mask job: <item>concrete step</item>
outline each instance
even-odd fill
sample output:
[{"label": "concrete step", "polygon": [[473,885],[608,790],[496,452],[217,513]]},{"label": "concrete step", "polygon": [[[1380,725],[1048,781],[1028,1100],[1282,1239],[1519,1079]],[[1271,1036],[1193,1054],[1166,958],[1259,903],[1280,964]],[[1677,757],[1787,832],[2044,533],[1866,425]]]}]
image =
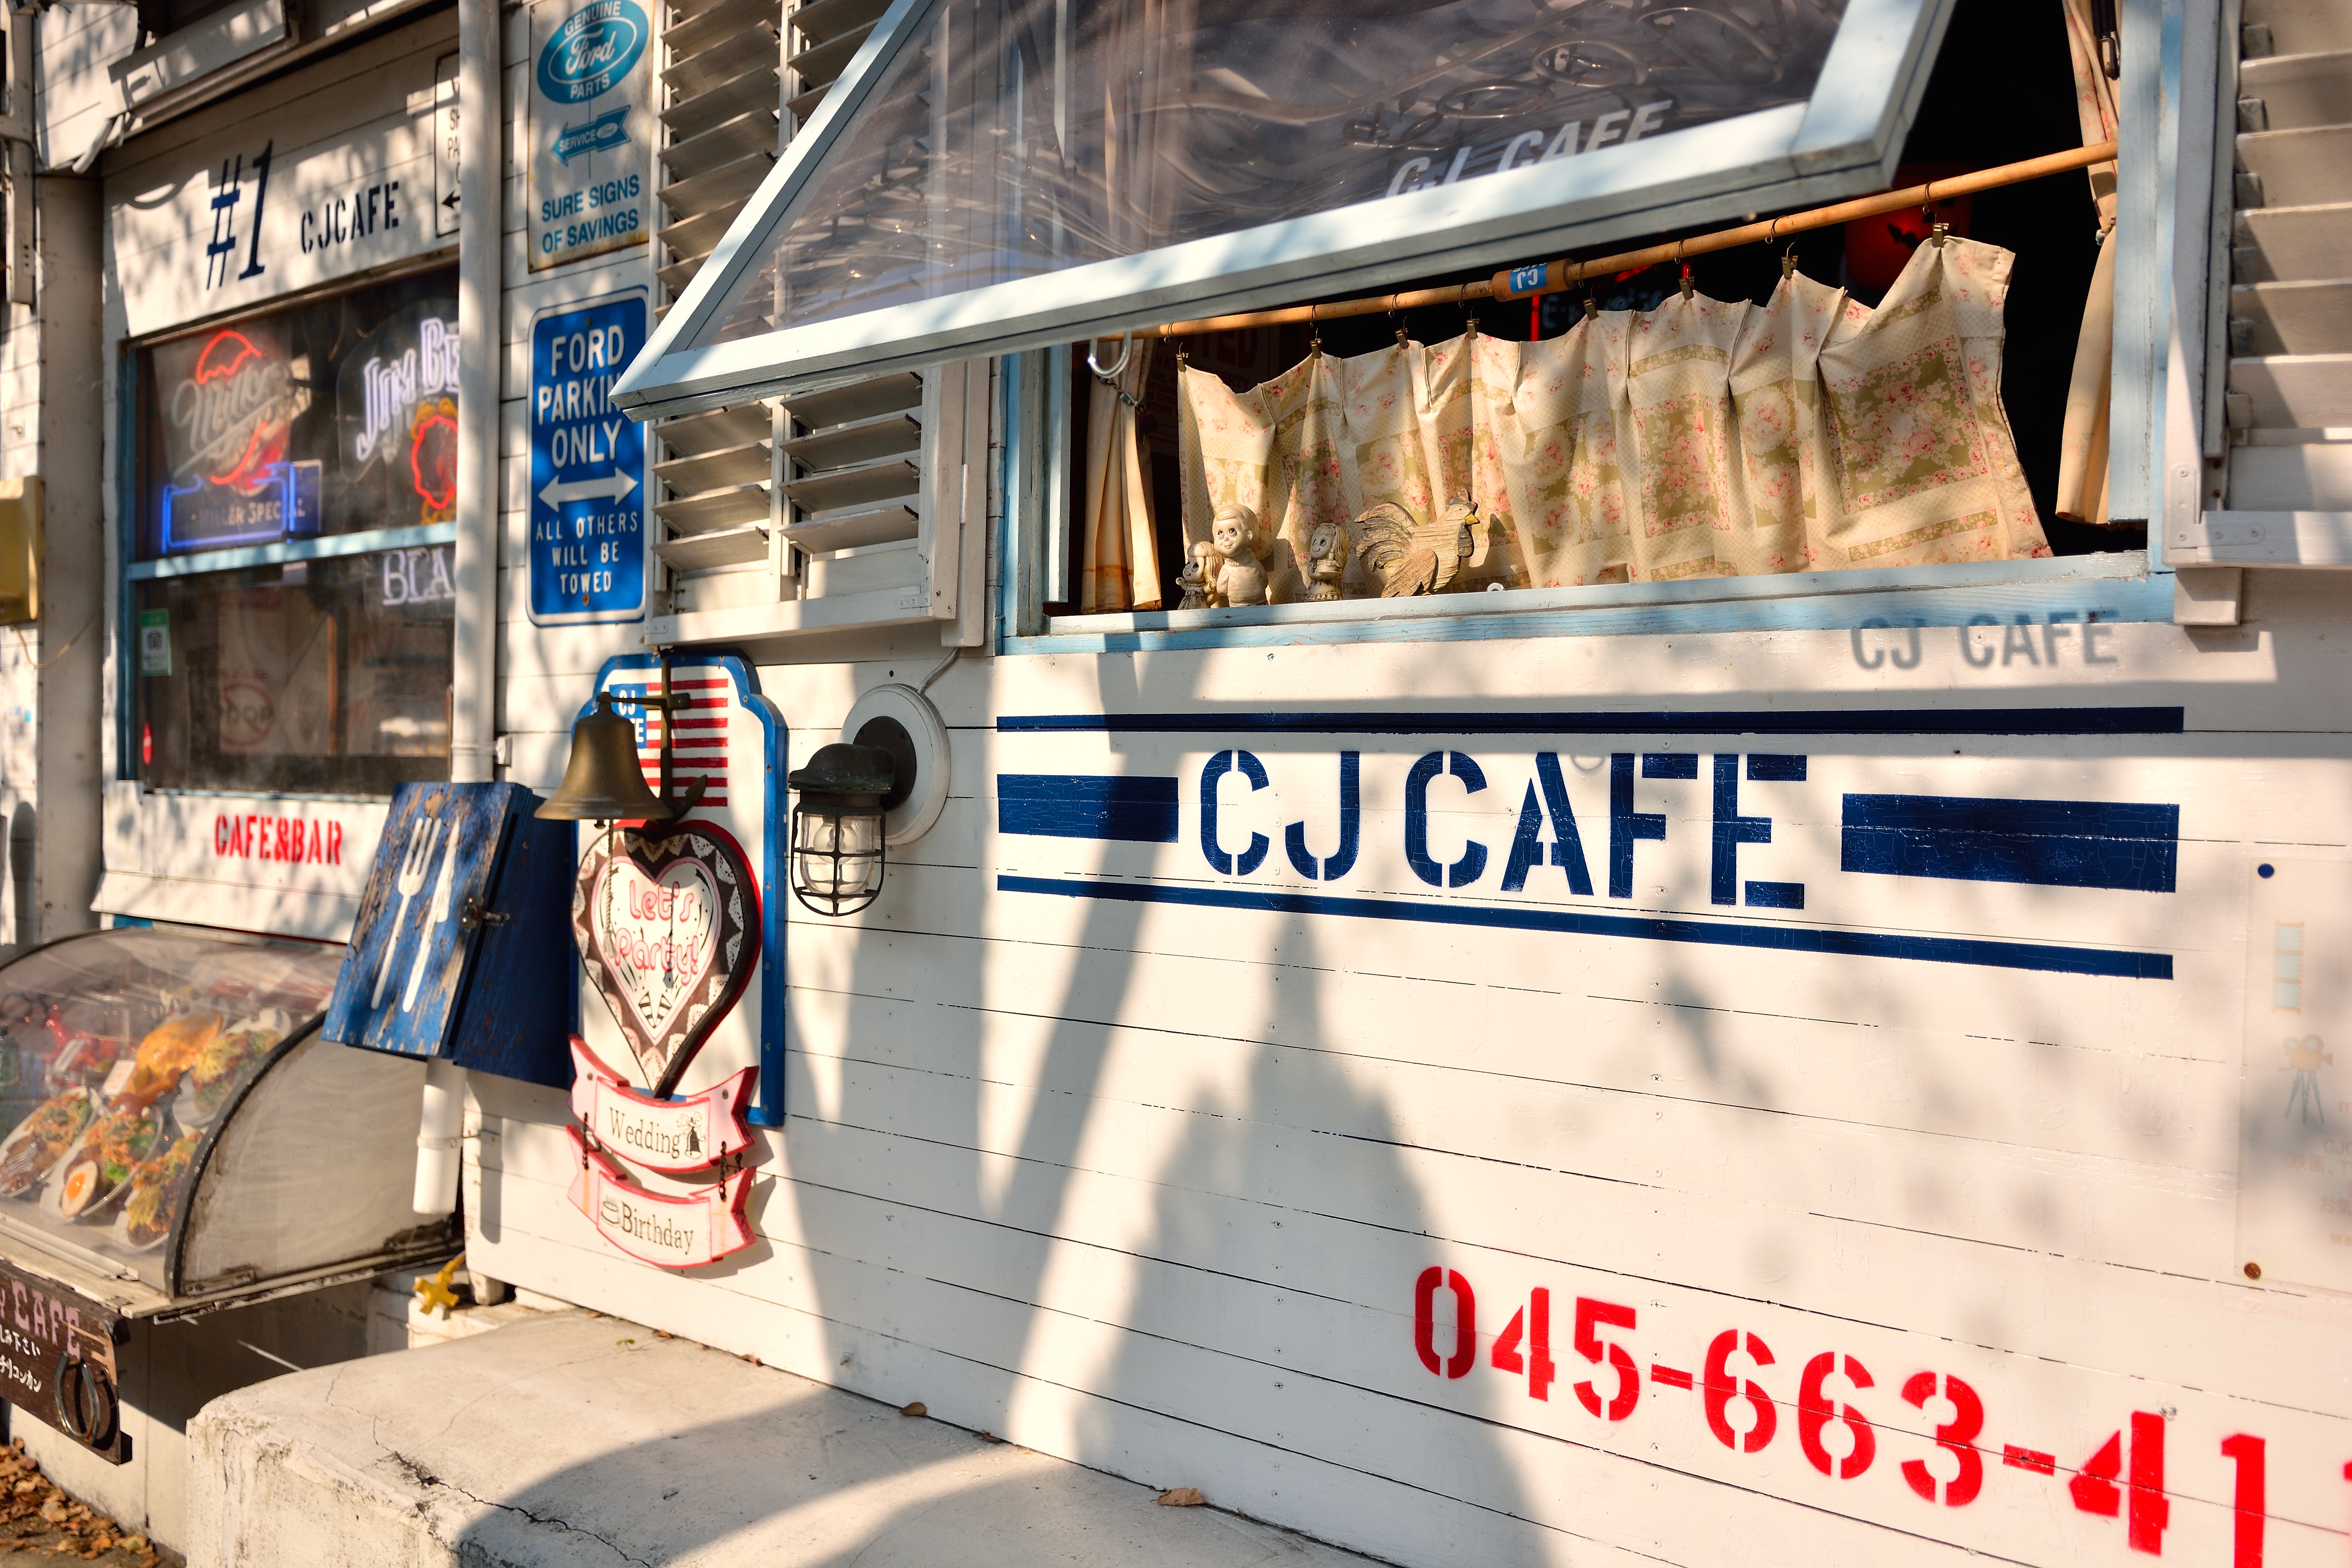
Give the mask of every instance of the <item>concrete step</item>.
[{"label": "concrete step", "polygon": [[1020,1568],[1052,1563],[1228,1568],[1277,1563],[1335,1568],[1370,1561],[1211,1507],[1160,1507],[1153,1489],[982,1436],[611,1318],[574,1310],[541,1313],[486,1334],[278,1378],[214,1400],[188,1426],[190,1567],[457,1568],[458,1563],[542,1568],[635,1562],[679,1568],[758,1563],[764,1568]]}]

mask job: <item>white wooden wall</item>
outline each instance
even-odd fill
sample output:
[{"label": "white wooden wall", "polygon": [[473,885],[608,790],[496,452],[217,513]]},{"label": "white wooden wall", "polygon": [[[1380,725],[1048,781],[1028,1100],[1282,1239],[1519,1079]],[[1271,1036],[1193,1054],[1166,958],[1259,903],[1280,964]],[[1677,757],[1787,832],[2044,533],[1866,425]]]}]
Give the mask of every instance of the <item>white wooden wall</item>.
[{"label": "white wooden wall", "polygon": [[[954,735],[950,808],[863,917],[835,923],[792,911],[789,1126],[772,1136],[751,1206],[761,1243],[697,1277],[669,1276],[609,1252],[563,1197],[572,1173],[559,1097],[480,1079],[467,1196],[472,1261],[492,1273],[968,1426],[1409,1563],[1896,1563],[1986,1556],[2029,1563],[2242,1563],[2230,1437],[2263,1439],[2268,1563],[2341,1563],[2352,1515],[2352,1309],[2326,1289],[2243,1277],[2236,1214],[2242,1079],[2251,1115],[2274,1115],[2289,1081],[2246,1037],[2247,889],[2257,863],[2352,860],[2352,780],[2337,645],[2352,589],[2308,578],[2255,584],[2249,627],[2210,635],[2127,624],[2095,643],[2035,626],[2036,659],[1972,665],[1956,630],[1925,632],[1916,667],[1863,666],[1882,633],[1737,633],[967,660],[932,688]],[[2185,734],[2025,739],[1000,735],[999,715],[1300,707],[1505,710],[1928,707],[2182,705]],[[2170,981],[1007,893],[1001,873],[1681,916],[2170,953]],[[1845,791],[2179,805],[2176,892],[1842,874],[1836,814]],[[1607,752],[1696,751],[1701,780],[1640,782],[1640,808],[1669,815],[1632,900],[1574,898],[1548,866],[1517,896],[1496,887],[1534,751],[1560,752],[1596,884],[1607,873]],[[1170,773],[1181,780],[1179,841],[1150,846],[998,834],[997,773]],[[1742,784],[1742,810],[1775,816],[1775,841],[1741,850],[1741,875],[1806,882],[1801,916],[1707,903],[1708,758],[1731,750],[1807,754],[1806,784]],[[934,648],[793,649],[761,670],[803,760],[867,685],[927,674]],[[1398,788],[1411,757],[1447,746],[1477,758],[1490,787],[1432,807],[1437,858],[1476,837],[1494,856],[1478,886],[1441,894],[1402,872]],[[1820,1474],[1805,1455],[1801,1384],[1822,1352],[1859,1362],[1872,1387],[1830,1376],[1823,1392],[1870,1422],[1875,1455],[1852,1480]],[[1328,854],[1335,752],[1364,752],[1363,860],[1342,885],[1304,883],[1286,866],[1280,825],[1297,818]],[[1252,878],[1219,878],[1198,847],[1197,776],[1208,753],[1238,743],[1263,757],[1274,787],[1225,786],[1223,842],[1274,841]],[[1458,1378],[1426,1372],[1415,1346],[1415,1282],[1437,1267],[1475,1289],[1475,1362]],[[1587,1413],[1573,1385],[1618,1390],[1575,1346],[1578,1298],[1629,1309],[1639,1397],[1622,1421]],[[574,707],[596,664],[578,632],[522,643],[508,719]],[[1496,1338],[1545,1289],[1556,1377],[1541,1400],[1496,1362]],[[1730,1356],[1725,1446],[1707,1421],[1706,1360],[1726,1330],[1773,1357]],[[1772,1403],[1773,1435],[1751,1453],[1749,1385]],[[1455,1297],[1439,1290],[1432,1338],[1451,1356]],[[2095,1456],[2117,1434],[2112,1517]],[[1836,1418],[1818,1439],[1833,1462],[1851,1446]],[[551,784],[561,754],[546,752],[526,781]]]}]

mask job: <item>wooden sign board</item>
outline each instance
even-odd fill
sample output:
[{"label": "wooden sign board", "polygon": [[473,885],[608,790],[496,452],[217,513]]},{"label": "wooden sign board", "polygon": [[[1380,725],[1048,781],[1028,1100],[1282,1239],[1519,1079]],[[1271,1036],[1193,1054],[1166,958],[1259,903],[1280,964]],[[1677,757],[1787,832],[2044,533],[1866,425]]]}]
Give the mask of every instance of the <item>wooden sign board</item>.
[{"label": "wooden sign board", "polygon": [[616,826],[593,839],[576,874],[572,922],[583,972],[615,1022],[654,1097],[666,1098],[739,998],[756,963],[761,892],[739,846],[722,827],[689,821]]},{"label": "wooden sign board", "polygon": [[435,142],[436,64],[454,38],[455,21],[445,14],[333,57],[287,80],[307,89],[273,112],[265,95],[251,112],[124,167],[107,182],[112,268],[142,283],[123,294],[124,331],[135,337],[425,255],[449,243],[436,225]]},{"label": "wooden sign board", "polygon": [[[638,1002],[608,994],[587,963],[582,964],[579,1025],[585,1045],[605,1064],[634,1064],[639,1088],[652,1089],[661,1075],[647,1060],[668,1064],[682,1039],[676,1028],[702,1030],[672,1091],[706,1089],[755,1066],[758,1100],[744,1110],[751,1126],[777,1127],[782,1123],[784,884],[780,810],[786,728],[750,667],[733,655],[675,659],[668,673],[668,691],[688,705],[673,714],[672,790],[703,780],[707,788],[685,823],[701,832],[741,879],[743,946],[731,956],[722,950],[729,938],[714,924],[714,961],[728,965],[743,1003],[690,1018],[685,1011],[665,1010],[652,988]],[[614,897],[614,953],[624,927],[635,952],[672,939],[667,924],[680,913],[675,893],[696,876],[666,850],[606,885]],[[622,700],[617,710],[635,724],[638,759],[649,787],[658,787],[663,714],[626,700],[661,692],[664,677],[654,656],[631,655],[607,660],[596,685]],[[584,863],[597,853],[593,823],[578,826],[579,856]],[[674,897],[666,918],[658,897],[665,885]],[[714,859],[709,885],[714,896],[721,890]],[[654,843],[663,842],[664,824],[649,824]],[[639,913],[627,913],[630,889],[639,896]],[[720,923],[737,918],[722,906],[715,910]],[[660,1047],[652,1059],[641,1053],[641,1044]],[[563,715],[567,723],[588,706]]]},{"label": "wooden sign board", "polygon": [[572,1110],[595,1142],[632,1165],[673,1175],[705,1171],[744,1151],[751,1142],[741,1113],[751,1096],[758,1069],[748,1068],[710,1089],[693,1095],[659,1100],[628,1087],[575,1036],[571,1043],[577,1071],[572,1092]]},{"label": "wooden sign board", "polygon": [[656,1194],[631,1181],[624,1170],[600,1152],[586,1147],[575,1127],[569,1131],[580,1163],[569,1196],[607,1243],[637,1260],[679,1270],[707,1265],[751,1245],[756,1238],[743,1212],[752,1173],[742,1169],[713,1184],[684,1195]]},{"label": "wooden sign board", "polygon": [[[7,1405],[69,1435],[105,1461],[119,1465],[130,1460],[131,1446],[119,1420],[116,1348],[127,1332],[126,1321],[65,1288],[0,1260],[0,1394]],[[70,1405],[69,1419],[60,1416],[60,1390]],[[95,1415],[99,1430],[85,1430]]]}]

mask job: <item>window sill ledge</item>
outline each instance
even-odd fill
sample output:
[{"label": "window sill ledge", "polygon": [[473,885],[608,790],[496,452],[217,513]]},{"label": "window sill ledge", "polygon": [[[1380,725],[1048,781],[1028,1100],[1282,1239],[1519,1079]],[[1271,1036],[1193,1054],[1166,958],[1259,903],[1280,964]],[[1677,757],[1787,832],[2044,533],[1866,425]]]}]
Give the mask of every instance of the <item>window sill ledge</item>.
[{"label": "window sill ledge", "polygon": [[1976,616],[2000,616],[2012,599],[2018,607],[2103,583],[2129,590],[2130,604],[2100,608],[2103,620],[2170,620],[2169,583],[2153,575],[2146,552],[2134,552],[1927,568],[1914,567],[1427,596],[1395,600],[1363,599],[1214,609],[1053,616],[1042,635],[1008,638],[1007,652],[1073,652],[1317,641],[1440,640],[1748,629],[1843,629],[1864,625],[1960,624]]}]

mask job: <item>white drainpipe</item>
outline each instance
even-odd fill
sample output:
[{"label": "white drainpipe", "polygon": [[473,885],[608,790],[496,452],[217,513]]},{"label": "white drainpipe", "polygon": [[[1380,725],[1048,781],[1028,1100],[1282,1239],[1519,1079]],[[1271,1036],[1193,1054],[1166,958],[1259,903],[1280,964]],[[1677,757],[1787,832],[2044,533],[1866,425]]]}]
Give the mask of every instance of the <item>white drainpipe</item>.
[{"label": "white drainpipe", "polygon": [[[499,493],[497,447],[501,385],[503,136],[499,0],[459,0],[459,317],[461,336],[454,648],[450,721],[450,777],[459,783],[492,781],[496,711],[496,638]],[[464,1072],[448,1063],[434,1059],[426,1063],[413,1205],[419,1215],[453,1213],[457,1193]]]}]

